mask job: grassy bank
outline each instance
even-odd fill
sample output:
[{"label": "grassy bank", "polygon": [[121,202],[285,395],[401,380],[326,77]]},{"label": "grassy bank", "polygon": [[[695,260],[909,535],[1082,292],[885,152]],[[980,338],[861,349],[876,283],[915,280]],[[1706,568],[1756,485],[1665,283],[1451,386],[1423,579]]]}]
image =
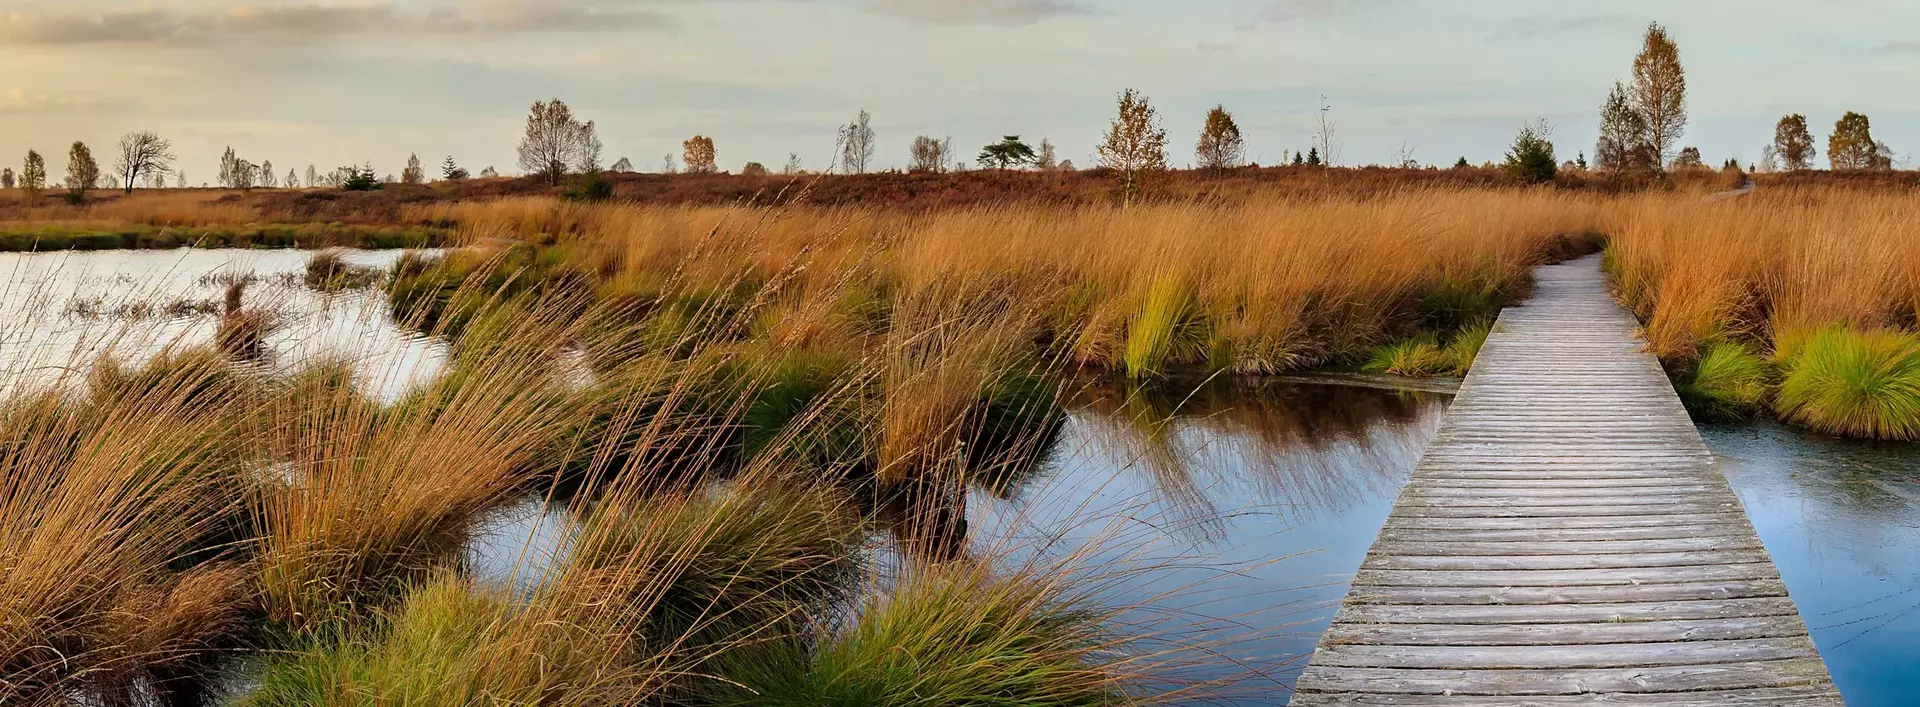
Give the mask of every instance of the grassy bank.
[{"label": "grassy bank", "polygon": [[1583,228],[1597,219],[1598,200],[1549,192],[1413,192],[1366,199],[1338,198],[1234,207],[1195,205],[1068,209],[1003,207],[916,214],[859,209],[745,210],[564,205],[530,199],[425,206],[420,219],[456,223],[470,241],[526,243],[527,247],[463,252],[437,263],[407,267],[394,290],[397,307],[426,306],[431,320],[460,321],[474,308],[443,295],[456,284],[480,279],[511,295],[572,287],[597,300],[696,310],[738,308],[743,288],[773,298],[763,317],[748,334],[825,348],[857,350],[895,314],[895,306],[925,292],[971,288],[1020,304],[1037,318],[1036,346],[1077,363],[1144,378],[1183,368],[1260,373],[1365,361],[1377,347],[1427,333],[1451,342],[1527,293],[1530,267],[1595,246]]},{"label": "grassy bank", "polygon": [[1920,438],[1920,239],[1914,238],[1913,224],[1920,221],[1920,200],[1909,194],[1863,192],[1826,188],[1755,193],[1747,199],[1721,203],[1675,202],[1643,198],[1622,204],[1611,214],[1608,266],[1623,300],[1645,321],[1648,346],[1666,362],[1693,409],[1716,416],[1769,414],[1828,434],[1904,441]]},{"label": "grassy bank", "polygon": [[0,252],[51,252],[73,250],[208,248],[289,248],[312,249],[337,248],[377,249],[432,248],[450,244],[453,234],[449,230],[418,227],[324,224],[225,225],[184,227],[83,222],[79,223],[25,224],[0,223]]}]

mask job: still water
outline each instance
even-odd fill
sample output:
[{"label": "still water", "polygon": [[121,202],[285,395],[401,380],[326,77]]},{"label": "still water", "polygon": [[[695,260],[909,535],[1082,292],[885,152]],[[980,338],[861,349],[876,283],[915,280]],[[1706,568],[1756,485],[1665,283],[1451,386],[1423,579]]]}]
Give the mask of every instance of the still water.
[{"label": "still water", "polygon": [[[1070,558],[1083,567],[1129,567],[1122,578],[1101,584],[1100,597],[1126,607],[1127,624],[1182,645],[1206,630],[1204,645],[1188,649],[1231,657],[1240,666],[1188,673],[1189,679],[1238,677],[1233,703],[1281,705],[1448,404],[1445,394],[1318,384],[1240,381],[1164,385],[1152,393],[1093,385],[1075,397],[1051,451],[1030,474],[1001,486],[971,490],[968,512],[972,552],[1008,562]],[[0,254],[0,389],[48,380],[104,351],[135,362],[166,347],[210,340],[217,322],[213,312],[232,278],[250,278],[246,304],[280,312],[279,327],[265,341],[270,365],[289,367],[331,355],[359,360],[368,391],[389,400],[437,375],[448,353],[446,343],[394,325],[378,292],[316,293],[299,280],[311,254],[300,251],[178,251]],[[1703,426],[1701,431],[1748,509],[1850,705],[1908,705],[1920,691],[1920,447],[1834,441],[1767,423]],[[566,512],[529,501],[500,511],[476,535],[467,557],[479,575],[507,578],[564,557],[572,524]],[[351,264],[386,268],[398,252],[352,252]]]},{"label": "still water", "polygon": [[1920,445],[1876,444],[1832,439],[1767,423],[1701,426],[1701,431],[1749,513],[1849,705],[1920,705]]},{"label": "still water", "polygon": [[[314,253],[294,250],[180,249],[163,251],[113,251],[0,254],[0,386],[0,392],[55,380],[77,362],[91,362],[105,355],[135,366],[168,349],[212,341],[229,284],[246,280],[243,305],[273,314],[273,327],[263,342],[266,363],[292,369],[329,356],[356,361],[368,393],[387,401],[438,374],[449,352],[445,344],[395,325],[380,291],[318,292],[303,285],[302,276]],[[388,269],[402,251],[346,251],[342,259],[350,266]]]}]

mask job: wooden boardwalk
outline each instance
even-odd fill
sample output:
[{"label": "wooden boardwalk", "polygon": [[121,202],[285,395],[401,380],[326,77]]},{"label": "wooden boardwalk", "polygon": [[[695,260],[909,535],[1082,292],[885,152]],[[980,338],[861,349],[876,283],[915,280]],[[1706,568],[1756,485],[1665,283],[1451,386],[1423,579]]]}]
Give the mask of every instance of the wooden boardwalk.
[{"label": "wooden boardwalk", "polygon": [[1681,705],[1839,705],[1842,701],[1776,569],[1655,358],[1641,351],[1634,321],[1606,293],[1597,256],[1539,269],[1536,293],[1525,305],[1505,311],[1371,550],[1297,687],[1291,705],[1557,705],[1587,703]]}]

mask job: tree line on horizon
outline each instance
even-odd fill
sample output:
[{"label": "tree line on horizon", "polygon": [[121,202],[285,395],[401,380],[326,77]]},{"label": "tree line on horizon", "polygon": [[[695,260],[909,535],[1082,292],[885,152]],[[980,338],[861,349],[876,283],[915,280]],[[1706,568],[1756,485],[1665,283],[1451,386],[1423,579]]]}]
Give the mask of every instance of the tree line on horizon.
[{"label": "tree line on horizon", "polygon": [[[1680,144],[1687,127],[1687,80],[1677,44],[1662,25],[1653,22],[1648,28],[1632,67],[1631,81],[1615,81],[1601,108],[1599,133],[1592,166],[1601,170],[1631,176],[1657,175],[1670,170],[1704,170],[1708,168],[1699,148]],[[1832,171],[1887,171],[1895,168],[1892,148],[1872,136],[1870,119],[1865,114],[1849,111],[1838,120],[1828,139],[1828,157]],[[1588,167],[1584,151],[1574,162],[1558,163],[1550,136],[1552,127],[1542,120],[1524,126],[1514,140],[1503,167],[1526,183],[1550,182],[1564,166]],[[1789,114],[1777,123],[1773,142],[1763,147],[1760,158],[1749,166],[1758,172],[1812,170],[1817,151],[1804,114]],[[1723,162],[1723,169],[1740,169],[1736,159]],[[1466,166],[1464,157],[1455,166]]]},{"label": "tree line on horizon", "polygon": [[[1628,81],[1615,81],[1604,101],[1591,169],[1632,176],[1707,168],[1698,148],[1680,145],[1687,126],[1687,80],[1678,47],[1665,28],[1655,22],[1648,27]],[[153,187],[187,188],[188,182],[170,142],[149,131],[135,131],[120,139],[111,168],[103,170],[84,141],[72,143],[65,182],[52,185],[44,157],[30,149],[20,172],[0,168],[0,188],[23,190],[31,198],[62,185],[70,201],[84,201],[90,189]],[[533,103],[518,150],[518,165],[525,173],[557,186],[575,174],[581,178],[567,195],[604,199],[612,194],[600,163],[603,148],[594,122],[578,119],[567,104],[557,98]],[[1128,199],[1169,167],[1166,132],[1148,98],[1132,88],[1119,93],[1115,116],[1096,147],[1094,167],[1111,170]],[[309,164],[303,176],[291,168],[281,177],[270,160],[253,164],[228,147],[220,159],[216,184],[231,189],[323,187],[370,191],[386,184],[425,184],[429,176],[417,153],[410,156],[400,175],[377,176],[370,162],[322,171]],[[1546,183],[1565,168],[1589,169],[1586,153],[1562,164],[1556,154],[1551,125],[1542,119],[1522,126],[1500,167],[1524,183]],[[1851,110],[1837,121],[1826,143],[1832,171],[1892,170],[1893,149],[1873,137],[1869,117]],[[1232,113],[1220,104],[1209,109],[1195,143],[1193,168],[1216,172],[1248,166],[1245,139]],[[1818,151],[1804,113],[1781,117],[1772,141],[1750,167],[1756,172],[1813,170]],[[984,170],[1076,170],[1072,160],[1058,159],[1050,138],[1033,145],[1016,134],[981,147],[975,163]],[[869,174],[879,148],[870,113],[864,110],[836,131],[835,161],[824,171],[848,174]],[[910,142],[907,173],[969,172],[969,164],[956,160],[953,139],[919,134]],[[660,173],[719,174],[717,145],[711,136],[696,134],[662,160]],[[1281,165],[1332,166],[1337,152],[1330,107],[1322,100],[1318,130],[1308,151],[1283,151]],[[455,181],[475,177],[448,155],[439,167],[440,180]],[[798,153],[790,153],[779,174],[807,174]],[[773,174],[763,163],[749,161],[739,172],[745,175]],[[1404,146],[1393,167],[1421,167]],[[634,162],[624,156],[604,171],[635,172]],[[495,179],[502,174],[489,165],[476,176]],[[1461,156],[1454,168],[1472,166]],[[1738,161],[1728,160],[1723,167],[1739,168]]]}]

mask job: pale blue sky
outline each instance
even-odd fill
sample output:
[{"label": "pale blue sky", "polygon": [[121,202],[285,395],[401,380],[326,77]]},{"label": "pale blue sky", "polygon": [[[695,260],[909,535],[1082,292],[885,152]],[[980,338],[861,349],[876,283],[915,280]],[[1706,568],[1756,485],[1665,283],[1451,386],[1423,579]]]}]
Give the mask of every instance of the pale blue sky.
[{"label": "pale blue sky", "polygon": [[1903,157],[1920,149],[1920,3],[1904,0],[851,0],[293,0],[243,3],[210,0],[0,0],[0,160],[12,165],[30,146],[50,155],[58,170],[69,142],[109,143],[128,129],[153,129],[175,140],[193,183],[212,178],[222,146],[285,170],[371,160],[381,172],[397,172],[409,151],[434,164],[449,153],[464,165],[514,171],[513,150],[528,104],[557,95],[600,126],[608,163],[624,155],[648,170],[696,131],[715,137],[724,169],[755,159],[776,167],[791,150],[817,169],[829,159],[835,127],[865,107],[875,116],[881,166],[901,166],[915,134],[952,135],[965,160],[1002,133],[1052,139],[1065,157],[1086,164],[1121,88],[1138,87],[1161,109],[1176,163],[1186,163],[1205,108],[1224,102],[1247,131],[1250,157],[1269,163],[1309,143],[1320,95],[1332,103],[1342,163],[1385,162],[1405,146],[1426,163],[1496,160],[1514,130],[1529,119],[1548,118],[1563,154],[1591,149],[1598,107],[1611,80],[1625,77],[1648,21],[1669,25],[1689,70],[1691,123],[1684,139],[1713,159],[1756,157],[1782,113],[1806,112],[1820,140],[1844,110],[1869,113],[1877,135]]}]

